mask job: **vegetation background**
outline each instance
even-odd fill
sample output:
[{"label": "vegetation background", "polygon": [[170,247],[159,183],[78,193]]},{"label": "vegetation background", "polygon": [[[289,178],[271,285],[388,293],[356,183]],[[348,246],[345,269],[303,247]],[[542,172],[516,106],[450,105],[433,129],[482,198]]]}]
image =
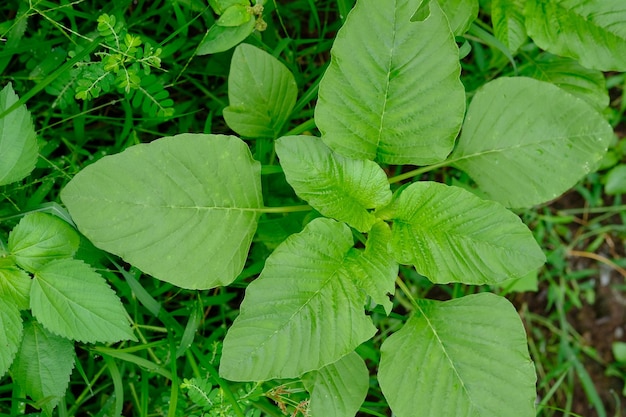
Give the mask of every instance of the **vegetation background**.
[{"label": "vegetation background", "polygon": [[[41,147],[36,170],[23,182],[0,187],[0,238],[3,242],[25,212],[58,210],[59,191],[82,168],[108,154],[116,154],[131,145],[183,132],[232,134],[221,115],[228,103],[227,80],[232,50],[199,56],[198,49],[217,16],[204,0],[118,0],[111,2],[92,0],[9,0],[0,5],[0,87],[10,82],[32,114]],[[605,115],[615,129],[617,139],[599,172],[590,175],[571,191],[548,204],[520,213],[548,255],[548,263],[539,271],[537,287],[525,293],[493,288],[514,302],[526,326],[531,354],[538,370],[539,416],[626,416],[626,283],[626,209],[621,194],[626,191],[626,124],[625,74],[605,73],[610,106]],[[215,356],[228,325],[237,314],[245,285],[259,273],[269,249],[263,244],[253,244],[250,262],[234,286],[207,291],[188,291],[142,276],[141,272],[113,263],[102,273],[119,295],[142,336],[140,343],[105,346],[76,344],[78,357],[67,394],[55,412],[60,416],[85,415],[110,416],[121,403],[124,416],[201,415],[187,379],[208,378],[206,389],[218,404],[230,393],[258,395],[261,412],[269,416],[297,415],[306,396],[301,387],[271,382],[260,387],[229,383],[216,377]],[[314,130],[313,113],[318,83],[329,61],[333,39],[354,2],[350,0],[297,0],[284,2],[268,1],[263,12],[266,30],[246,40],[278,57],[294,74],[300,93],[291,123],[295,134]],[[473,28],[460,42],[468,52],[462,61],[462,79],[469,97],[480,86],[497,76],[515,73],[510,60],[493,38],[488,0],[485,0]],[[125,83],[112,77],[94,88],[93,80],[106,76],[100,65],[116,65],[103,25],[103,13],[118,19],[106,21],[119,33],[132,35],[126,43],[135,61],[116,64],[134,68]],[[38,415],[36,406],[23,397],[8,375],[0,380],[0,416]],[[401,269],[419,295],[442,300],[472,293],[476,288],[462,285],[436,286],[408,269]],[[148,298],[163,307],[157,318],[143,305],[121,277],[127,273],[140,280]],[[383,394],[372,389],[360,415],[390,416]],[[539,53],[529,41],[513,59],[519,69],[533,64]],[[381,338],[377,336],[358,351],[371,364],[378,363]],[[437,172],[438,180],[450,184],[469,184],[469,178],[451,169]],[[273,183],[271,196],[280,204],[296,203],[284,184]],[[259,141],[253,145],[255,153],[272,152],[272,142]],[[102,256],[95,251],[85,256]]]}]

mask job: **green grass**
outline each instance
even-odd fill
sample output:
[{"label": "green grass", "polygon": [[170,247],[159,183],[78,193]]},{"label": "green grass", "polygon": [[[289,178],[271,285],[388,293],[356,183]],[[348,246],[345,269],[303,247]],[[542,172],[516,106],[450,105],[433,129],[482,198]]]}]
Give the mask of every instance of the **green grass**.
[{"label": "green grass", "polygon": [[[182,132],[230,133],[220,114],[228,102],[226,80],[232,51],[214,55],[194,56],[195,51],[215,17],[202,0],[159,1],[121,0],[114,3],[98,1],[9,1],[0,7],[0,86],[11,82],[33,116],[40,142],[40,157],[35,170],[24,182],[0,188],[0,237],[2,241],[24,213],[35,211],[59,212],[59,191],[82,168],[108,154],[117,153],[131,145]],[[263,394],[255,405],[262,415],[275,416],[296,412],[307,398],[302,386],[291,381],[267,382],[258,387],[223,380],[216,374],[222,341],[227,328],[236,316],[245,286],[259,274],[269,250],[262,244],[253,244],[249,263],[233,286],[206,291],[187,291],[156,280],[112,258],[104,263],[110,267],[100,271],[122,299],[140,340],[107,346],[76,344],[77,361],[66,396],[54,412],[61,416],[85,415],[164,416],[203,415],[181,384],[193,378],[208,380],[231,416],[244,416],[247,410],[236,400],[256,390]],[[625,262],[626,211],[621,197],[602,194],[606,171],[590,175],[564,198],[521,214],[548,255],[548,263],[539,273],[539,289],[536,293],[508,294],[519,310],[528,331],[530,351],[538,371],[538,416],[625,416],[626,402],[619,392],[605,392],[605,386],[596,386],[600,374],[615,363],[586,336],[578,331],[576,317],[602,298],[600,276],[608,274],[611,279],[606,287],[624,295]],[[119,93],[110,93],[88,102],[70,100],[64,107],[52,105],[56,97],[45,91],[74,64],[58,57],[55,52],[75,50],[74,62],[86,58],[88,51],[103,51],[96,30],[99,13],[123,12],[127,30],[163,48],[161,69],[155,72],[175,101],[176,114],[170,118],[153,118],[138,111]],[[294,74],[300,92],[289,134],[314,132],[313,113],[319,80],[328,64],[333,38],[354,1],[346,0],[299,0],[287,2],[269,1],[266,7],[267,29],[262,36],[248,40],[280,58]],[[493,41],[487,15],[466,36],[472,51],[463,60],[463,81],[470,97],[479,86],[499,75],[512,74],[525,63],[523,54],[515,57],[516,69]],[[382,331],[357,350],[373,370],[379,361],[380,343],[402,323],[408,302],[398,293],[393,315],[375,314],[374,319]],[[400,270],[411,293],[445,300],[482,290],[464,285],[436,286],[410,269]],[[25,399],[22,391],[6,376],[0,380],[0,416],[37,415],[36,405]],[[626,78],[623,74],[606,74],[612,100],[607,117],[620,133],[625,131]],[[371,390],[360,415],[387,416],[391,413],[372,375]],[[272,143],[260,140],[250,143],[256,158],[267,164],[273,158]],[[430,174],[445,182],[470,185],[468,177],[450,170]],[[291,192],[266,199],[269,206],[294,203]],[[82,252],[84,259],[100,255],[85,242]],[[285,184],[265,176],[274,190]]]}]

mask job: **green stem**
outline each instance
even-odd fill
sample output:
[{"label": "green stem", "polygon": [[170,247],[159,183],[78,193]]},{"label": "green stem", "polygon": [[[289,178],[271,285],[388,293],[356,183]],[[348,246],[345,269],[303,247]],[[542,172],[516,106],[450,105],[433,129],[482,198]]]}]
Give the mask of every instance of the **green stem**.
[{"label": "green stem", "polygon": [[264,207],[254,210],[262,213],[286,213],[297,212],[310,211],[312,210],[311,206],[307,205],[298,205],[300,206],[295,206],[273,207]]},{"label": "green stem", "polygon": [[396,283],[398,286],[409,300],[415,309],[420,309],[420,308],[415,299],[412,295],[409,289],[400,277],[396,277]]},{"label": "green stem", "polygon": [[387,179],[390,184],[396,183],[404,180],[418,176],[436,169],[450,165],[453,161],[448,160],[432,165],[419,168]]}]

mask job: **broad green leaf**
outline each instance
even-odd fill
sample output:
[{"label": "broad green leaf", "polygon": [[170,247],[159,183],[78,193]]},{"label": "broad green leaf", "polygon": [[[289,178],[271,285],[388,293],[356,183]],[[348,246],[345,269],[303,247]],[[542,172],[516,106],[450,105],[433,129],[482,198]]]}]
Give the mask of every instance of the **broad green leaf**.
[{"label": "broad green leaf", "polygon": [[[27,176],[35,168],[38,152],[36,133],[29,113],[25,105],[21,105],[0,119],[0,186],[20,180]],[[0,113],[7,110],[19,100],[9,82],[0,93]]]},{"label": "broad green leaf", "polygon": [[14,359],[21,342],[23,333],[23,326],[22,321],[18,307],[10,298],[6,298],[4,294],[0,294],[0,330],[0,356],[0,377],[4,376]]},{"label": "broad green leaf", "polygon": [[367,232],[376,221],[376,217],[367,210],[387,205],[391,199],[391,193],[386,175],[379,165],[372,161],[351,159],[338,154],[329,149],[319,138],[310,136],[288,136],[276,141],[276,151],[288,182],[294,189],[297,195],[325,216],[343,221],[361,232]]},{"label": "broad green leaf", "polygon": [[232,6],[237,5],[243,6],[250,5],[250,0],[209,0],[208,2],[216,14],[220,15],[224,13],[226,10]]},{"label": "broad green leaf", "polygon": [[626,3],[622,0],[527,0],[525,12],[526,16],[526,27],[529,35],[539,47],[554,54],[578,59],[583,66],[603,71],[626,71],[626,54],[618,52],[626,50]]},{"label": "broad green leaf", "polygon": [[36,273],[32,284],[30,297],[32,313],[42,325],[54,333],[66,338],[89,343],[100,342],[116,342],[122,340],[134,339],[125,310],[120,300],[104,279],[88,265],[79,260],[71,259],[64,259],[51,262],[45,265]]},{"label": "broad green leaf", "polygon": [[246,23],[252,18],[252,14],[247,10],[249,3],[247,6],[243,5],[236,4],[227,8],[216,22],[217,25],[221,26],[232,27],[244,25]]},{"label": "broad green leaf", "polygon": [[28,309],[30,305],[30,297],[31,277],[24,271],[16,266],[10,258],[0,258],[0,299],[6,300],[10,300],[17,305],[20,310]]},{"label": "broad green leaf", "polygon": [[495,36],[513,53],[517,51],[526,40],[527,36],[526,32],[524,14],[524,6],[525,0],[493,0],[491,4],[491,18]]},{"label": "broad green leaf", "polygon": [[576,61],[569,58],[558,57],[548,54],[535,60],[531,61],[520,71],[520,75],[526,76],[554,84],[573,95],[583,99],[597,110],[601,112],[609,105],[609,99],[604,74],[600,71],[589,69],[582,66]]},{"label": "broad green leaf", "polygon": [[236,381],[257,381],[280,378],[293,378],[333,363],[352,351],[360,344],[372,337],[376,330],[368,316],[364,312],[365,296],[354,284],[351,275],[345,265],[345,258],[353,244],[352,234],[346,225],[329,219],[319,218],[310,222],[301,233],[289,237],[270,255],[260,276],[248,286],[238,316],[225,336],[219,374],[224,378]]},{"label": "broad green leaf", "polygon": [[223,114],[225,120],[229,127],[242,136],[255,138],[264,137],[274,138],[278,137],[296,102],[297,94],[297,88],[295,80],[290,71],[277,59],[268,53],[258,48],[248,44],[241,44],[236,48],[232,58],[228,82],[228,93],[230,105],[224,109]]},{"label": "broad green leaf", "polygon": [[430,13],[424,21],[410,22],[420,2],[413,0],[359,0],[338,34],[331,52],[331,62],[319,85],[319,97],[315,112],[315,120],[325,143],[337,152],[356,159],[376,159],[383,163],[424,165],[443,161],[452,149],[464,115],[465,95],[460,79],[459,52],[447,20],[436,1],[430,0]]},{"label": "broad green leaf", "polygon": [[552,84],[524,77],[502,78],[489,82],[476,93],[469,107],[462,133],[457,145],[449,160],[456,167],[467,172],[483,191],[491,198],[509,207],[528,207],[551,200],[570,188],[583,176],[593,171],[601,160],[613,136],[612,128],[591,106]]},{"label": "broad green leaf", "polygon": [[380,386],[394,413],[399,417],[535,417],[534,403],[536,398],[535,384],[536,376],[534,367],[528,352],[525,332],[521,321],[512,305],[504,298],[488,293],[481,293],[445,302],[441,302],[422,299],[417,301],[418,308],[402,329],[385,340],[381,348],[381,361],[378,375]]},{"label": "broad green leaf", "polygon": [[203,289],[231,283],[243,269],[259,215],[258,210],[263,205],[260,184],[260,164],[253,160],[247,145],[236,137],[219,135],[184,134],[130,147],[120,154],[105,157],[79,172],[60,194],[79,229],[95,246],[115,254],[152,276],[184,288]]},{"label": "broad green leaf", "polygon": [[74,364],[75,356],[73,342],[69,340],[50,333],[37,322],[27,322],[24,327],[24,335],[16,358],[11,369],[14,380],[34,401],[43,403],[42,407],[46,415],[50,416],[61,398],[66,391]]},{"label": "broad green leaf", "polygon": [[477,18],[479,10],[479,4],[478,0],[438,0],[439,5],[447,17],[450,26],[453,32],[457,36],[461,36],[468,30],[474,20]]},{"label": "broad green leaf", "polygon": [[312,416],[336,417],[348,417],[355,416],[366,397],[369,386],[369,372],[363,359],[357,353],[353,352],[319,370],[305,374],[303,378],[304,385],[311,396],[309,405]]},{"label": "broad green leaf", "polygon": [[545,261],[545,257],[528,228],[521,221],[519,217],[496,202],[483,200],[460,188],[439,183],[423,181],[411,184],[399,194],[380,215],[393,220],[391,247],[397,261],[403,264],[413,264],[418,272],[436,283],[461,282],[468,284],[492,284],[514,277],[520,277],[541,266]]},{"label": "broad green leaf", "polygon": [[202,55],[213,54],[226,51],[238,45],[250,35],[251,35],[255,28],[255,20],[251,18],[248,22],[240,26],[230,27],[214,24],[209,30],[196,51],[196,55]]},{"label": "broad green leaf", "polygon": [[389,298],[389,295],[393,295],[395,291],[395,281],[398,275],[398,271],[399,267],[389,250],[389,245],[392,235],[389,227],[385,222],[379,221],[370,229],[364,251],[352,248],[347,264],[349,268],[357,286],[361,288],[378,304],[384,307],[387,314],[390,314],[393,304]]},{"label": "broad green leaf", "polygon": [[618,165],[610,170],[607,175],[605,179],[605,193],[609,195],[623,194],[626,193],[626,165]]},{"label": "broad green leaf", "polygon": [[8,243],[9,252],[17,264],[29,272],[33,273],[52,260],[72,257],[78,249],[80,241],[78,233],[67,223],[54,215],[38,212],[25,215],[10,233]]}]

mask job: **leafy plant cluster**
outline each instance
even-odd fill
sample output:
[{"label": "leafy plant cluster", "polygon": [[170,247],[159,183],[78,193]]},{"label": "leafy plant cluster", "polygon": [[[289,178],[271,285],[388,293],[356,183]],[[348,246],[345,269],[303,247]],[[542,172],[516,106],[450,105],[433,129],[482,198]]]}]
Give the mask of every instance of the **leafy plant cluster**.
[{"label": "leafy plant cluster", "polygon": [[[280,60],[252,43],[241,43],[232,54],[224,119],[235,135],[185,133],[134,146],[88,165],[63,188],[60,196],[79,232],[91,243],[158,280],[186,289],[204,290],[227,286],[245,286],[245,297],[220,346],[219,372],[212,370],[210,379],[189,378],[177,383],[176,375],[154,367],[187,395],[197,414],[258,417],[264,397],[273,399],[287,412],[280,389],[264,391],[260,383],[294,381],[306,389],[309,398],[291,404],[292,414],[355,416],[372,386],[378,384],[395,416],[535,416],[536,378],[521,320],[509,300],[486,291],[444,301],[418,297],[407,282],[407,272],[435,284],[510,286],[535,275],[546,259],[532,234],[512,209],[529,208],[557,197],[600,166],[614,135],[603,114],[608,102],[601,71],[624,71],[626,63],[612,52],[626,43],[626,30],[619,17],[620,4],[578,2],[494,0],[491,5],[494,37],[473,23],[480,7],[476,1],[359,0],[336,36],[328,66],[319,86],[313,121],[320,134],[291,126],[300,91],[293,74]],[[79,299],[78,292],[107,293],[107,286],[92,268],[74,258],[80,238],[67,222],[44,213],[27,214],[12,231],[0,257],[3,299],[23,300],[3,312],[8,349],[2,358],[5,373],[19,350],[10,375],[50,415],[67,384],[46,385],[43,381],[67,381],[72,368],[71,341],[110,342],[134,338],[117,297]],[[102,15],[97,28],[109,49],[101,55],[101,74],[80,84],[81,99],[93,98],[112,85],[129,93],[141,89],[141,73],[157,65],[158,52],[145,48],[110,15]],[[263,3],[212,1],[211,6],[220,17],[196,50],[198,54],[214,53],[239,43],[259,28]],[[480,36],[503,51],[489,65],[507,65],[512,54],[524,47],[528,35],[543,51],[532,51],[531,64],[490,81],[461,80],[463,37]],[[14,149],[0,173],[4,185],[21,179],[33,169],[37,148],[33,130],[27,123],[0,137],[0,149]],[[21,352],[41,357],[44,347],[63,342],[64,368],[23,376]],[[172,331],[178,327],[134,278],[124,275],[136,298]],[[378,332],[383,334],[374,381],[360,352]],[[178,350],[168,352],[172,364],[191,345],[199,314],[187,324]],[[471,186],[434,181],[443,168],[471,177]],[[130,352],[100,346],[95,350],[149,366]],[[280,186],[297,205],[269,206]],[[16,100],[8,86],[3,92],[0,111],[11,108]],[[22,106],[0,121],[27,120]],[[261,256],[261,273],[250,272],[250,262]],[[236,394],[224,388],[228,381],[243,382]],[[47,341],[42,345],[30,343],[35,337]]]},{"label": "leafy plant cluster", "polygon": [[[62,108],[66,107],[76,100],[93,100],[105,94],[117,91],[145,114],[151,117],[167,118],[174,114],[173,102],[163,84],[163,77],[155,75],[153,71],[161,68],[160,56],[162,49],[143,42],[140,36],[129,33],[123,20],[105,13],[97,18],[97,34],[100,38],[88,39],[91,43],[98,41],[101,50],[95,53],[100,61],[91,61],[89,54],[82,54],[84,59],[76,60],[71,70],[65,72],[46,88],[47,93],[57,96],[52,106],[58,105]],[[83,45],[76,50],[67,52],[68,58],[75,58],[78,52],[87,47]]]}]

